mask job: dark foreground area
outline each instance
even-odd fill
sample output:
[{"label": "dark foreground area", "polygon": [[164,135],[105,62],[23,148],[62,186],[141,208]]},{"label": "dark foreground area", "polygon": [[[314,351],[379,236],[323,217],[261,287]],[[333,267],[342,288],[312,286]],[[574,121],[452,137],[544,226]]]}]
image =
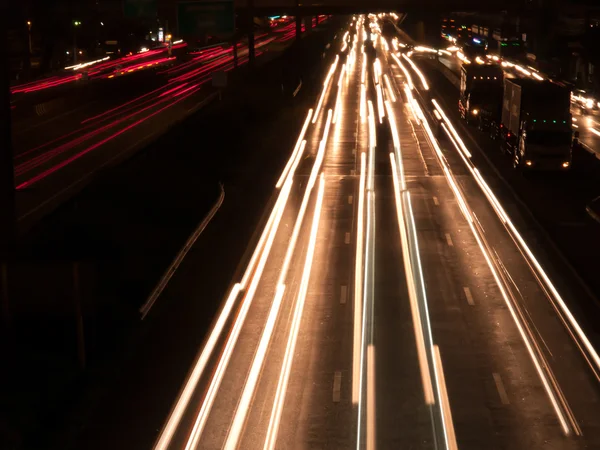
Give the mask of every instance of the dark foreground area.
[{"label": "dark foreground area", "polygon": [[[170,407],[185,374],[252,236],[276,179],[290,153],[321,76],[323,52],[337,25],[331,23],[327,29],[314,31],[276,60],[264,63],[253,72],[243,71],[233,75],[231,86],[223,93],[223,100],[195,114],[122,165],[105,171],[87,188],[38,225],[21,242],[18,259],[7,264],[11,322],[6,329],[5,361],[10,370],[3,371],[0,418],[0,448],[149,448]],[[190,277],[194,286],[204,285],[202,292],[165,292],[144,321],[140,320],[139,308],[185,241],[213,206],[221,193],[219,182],[224,185],[225,199],[212,223],[189,254],[176,276]],[[281,86],[302,78],[302,87],[295,98],[287,94],[294,91]]]}]

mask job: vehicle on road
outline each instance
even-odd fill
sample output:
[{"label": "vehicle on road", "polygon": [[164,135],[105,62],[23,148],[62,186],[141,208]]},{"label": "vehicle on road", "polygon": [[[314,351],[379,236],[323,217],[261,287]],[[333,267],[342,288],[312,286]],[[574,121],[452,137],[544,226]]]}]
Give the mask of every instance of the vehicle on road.
[{"label": "vehicle on road", "polygon": [[503,72],[499,66],[494,64],[463,64],[461,70],[459,105],[458,105],[461,118],[465,119],[469,123],[476,123],[481,125],[480,117],[483,117],[486,124],[493,118],[499,115],[502,100]]},{"label": "vehicle on road", "polygon": [[502,147],[513,159],[513,165],[516,169],[559,170],[570,170],[572,163],[572,150],[574,142],[570,109],[570,89],[549,81],[540,81],[533,79],[504,79],[504,90],[501,122],[497,133],[500,138]]}]

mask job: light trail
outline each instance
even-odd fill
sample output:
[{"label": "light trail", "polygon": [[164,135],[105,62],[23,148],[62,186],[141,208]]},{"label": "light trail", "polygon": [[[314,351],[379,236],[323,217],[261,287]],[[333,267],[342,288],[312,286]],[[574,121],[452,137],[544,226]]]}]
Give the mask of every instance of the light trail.
[{"label": "light trail", "polygon": [[276,184],[276,188],[280,189],[283,184],[292,165],[295,160],[298,153],[306,132],[311,120],[313,112],[312,107],[308,112],[304,123],[297,141],[291,156],[282,173],[279,179]]},{"label": "light trail", "polygon": [[365,124],[367,114],[366,99],[366,88],[364,84],[361,84],[360,97],[360,114],[361,122]]},{"label": "light trail", "polygon": [[379,123],[381,124],[383,123],[383,119],[385,116],[385,110],[383,102],[383,96],[382,89],[380,84],[376,84],[376,92],[377,104]]},{"label": "light trail", "polygon": [[366,57],[364,53],[364,48],[363,51],[363,55],[361,73],[361,84],[365,84],[366,75],[366,71],[367,61]]},{"label": "light trail", "polygon": [[420,79],[423,87],[425,90],[429,90],[429,86],[422,72],[410,58],[410,57],[405,54],[401,55],[407,60],[415,72],[416,72]]},{"label": "light trail", "polygon": [[[582,354],[590,364],[596,378],[600,380],[599,372],[600,370],[600,357],[567,305],[532,251],[487,183],[472,163],[463,157],[463,160],[473,175],[477,183],[511,236],[514,237],[518,245],[534,268],[534,272],[542,279],[543,283],[552,294],[550,298],[553,302],[557,310],[561,311],[565,319],[563,322],[568,330],[572,330],[579,340],[578,345],[580,349],[579,342],[587,351]],[[432,101],[436,108],[444,118],[445,123],[452,131],[452,125],[437,101],[434,98]],[[459,137],[455,146],[461,155],[469,157],[470,153],[463,154],[466,147]],[[454,137],[455,130],[451,133]]]},{"label": "light trail", "polygon": [[[197,447],[220,386],[225,374],[225,372],[240,334],[248,312],[253,300],[274,240],[285,207],[280,207],[277,212],[274,223],[270,231],[257,266],[242,302],[241,306],[222,353],[205,396],[203,400],[201,408],[196,417],[193,428],[185,447],[185,450],[191,450]],[[284,204],[286,203],[292,186],[292,180],[291,177],[281,192],[285,199]]]},{"label": "light trail", "polygon": [[352,398],[353,404],[357,404],[359,399],[360,358],[360,352],[362,313],[362,291],[363,281],[362,277],[363,263],[364,231],[364,210],[366,179],[366,156],[365,152],[361,152],[361,167],[358,198],[357,226],[357,230],[354,290],[354,333],[353,356]]},{"label": "light trail", "polygon": [[346,64],[343,64],[341,69],[339,78],[337,86],[338,86],[338,90],[335,104],[335,108],[333,117],[333,121],[334,125],[337,121],[337,118],[339,113],[341,100],[342,96],[343,80],[346,68]]},{"label": "light trail", "polygon": [[[506,288],[502,282],[489,253],[484,244],[484,236],[480,234],[476,228],[465,197],[455,181],[448,164],[438,144],[426,118],[423,117],[422,123],[430,142],[443,169],[447,180],[459,203],[462,212],[476,240],[515,323],[545,390],[563,431],[567,436],[573,429],[576,434],[580,434],[578,425],[574,419],[566,402],[556,383],[551,382],[549,377],[553,377],[547,365],[548,373],[543,370],[544,365],[540,360],[534,349],[533,338],[528,335],[525,329],[526,323],[520,320],[510,299]],[[470,165],[468,157],[464,154],[450,129],[446,125],[447,117],[434,98],[432,101],[444,119],[442,126],[448,136],[469,168],[473,171],[474,166]],[[475,176],[475,180],[482,180],[481,176]],[[484,188],[484,194],[488,199],[488,194]],[[491,202],[495,211],[495,204]],[[496,199],[496,205],[500,204]],[[554,385],[554,390],[551,385]]]},{"label": "light trail", "polygon": [[336,55],[335,61],[332,64],[329,71],[323,84],[323,89],[316,108],[315,113],[312,120],[312,123],[315,124],[318,118],[329,84],[330,81],[337,66],[339,59],[339,55]]},{"label": "light trail", "polygon": [[403,256],[405,272],[413,322],[413,326],[420,369],[425,404],[430,405],[435,405],[435,399],[431,374],[431,370],[428,361],[422,322],[417,295],[417,288],[410,255],[408,233],[405,220],[399,180],[399,172],[394,153],[390,153],[390,158],[392,169],[392,178],[394,186],[394,195],[396,204],[398,225],[402,244],[401,244]]},{"label": "light trail", "polygon": [[[291,188],[295,171],[300,159],[301,151],[299,151],[294,163],[289,169],[286,165],[287,172],[285,186],[280,190],[275,204],[242,278],[241,282],[235,284],[229,295],[208,339],[196,361],[189,377],[153,449],[165,450],[169,447],[174,434],[205,370],[208,362],[216,346],[217,341],[224,329],[240,292],[245,290],[251,277],[254,276],[253,281],[260,279],[262,262],[268,257],[270,247],[278,228]],[[309,110],[301,135],[305,133],[307,124],[313,110]],[[244,300],[249,300],[250,288]],[[306,141],[302,141],[301,150],[306,145]],[[237,316],[236,324],[240,323],[240,315]]]},{"label": "light trail", "polygon": [[285,354],[278,383],[264,446],[264,450],[274,450],[276,446],[278,431],[284,404],[298,336],[307,294],[314,254],[323,200],[325,185],[324,174],[321,173],[318,193],[304,266],[297,299],[292,320]]},{"label": "light trail", "polygon": [[403,72],[406,78],[408,86],[410,90],[414,89],[414,85],[412,81],[412,78],[410,74],[406,68],[395,54],[391,53],[392,57]]},{"label": "light trail", "polygon": [[394,93],[394,91],[388,76],[386,73],[383,77],[386,85],[387,87],[388,95],[392,101],[393,102],[395,103],[397,99]]},{"label": "light trail", "polygon": [[[307,184],[302,202],[288,246],[277,286],[276,293],[272,303],[269,315],[266,323],[247,378],[225,443],[223,449],[235,450],[239,444],[250,405],[256,389],[275,327],[285,290],[285,281],[303,222],[315,181]],[[317,158],[311,171],[315,174],[319,172],[321,166]]]}]

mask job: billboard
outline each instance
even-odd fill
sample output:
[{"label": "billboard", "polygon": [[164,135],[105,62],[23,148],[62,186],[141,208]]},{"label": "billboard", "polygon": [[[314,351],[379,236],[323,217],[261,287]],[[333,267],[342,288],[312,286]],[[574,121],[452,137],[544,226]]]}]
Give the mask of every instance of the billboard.
[{"label": "billboard", "polygon": [[198,1],[182,2],[178,3],[177,13],[178,23],[178,31],[180,36],[200,36],[209,35],[223,37],[227,37],[232,36],[235,30],[235,25],[234,4],[232,0],[225,0],[223,1]]}]

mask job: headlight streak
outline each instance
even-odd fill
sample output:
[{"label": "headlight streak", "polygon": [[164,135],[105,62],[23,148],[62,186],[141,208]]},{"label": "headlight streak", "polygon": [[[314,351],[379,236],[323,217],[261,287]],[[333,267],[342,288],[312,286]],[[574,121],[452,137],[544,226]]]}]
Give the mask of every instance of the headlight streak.
[{"label": "headlight streak", "polygon": [[410,58],[410,57],[405,54],[401,55],[407,60],[415,72],[416,72],[420,79],[425,90],[429,90],[429,86],[423,74],[413,61]]},{"label": "headlight streak", "polygon": [[[516,241],[519,247],[526,256],[528,261],[532,264],[534,273],[542,280],[544,286],[549,290],[551,294],[550,298],[558,311],[562,313],[562,318],[567,330],[572,331],[576,335],[587,352],[582,352],[586,360],[590,363],[590,367],[593,371],[596,377],[600,382],[600,357],[570,310],[541,265],[492,191],[478,170],[473,164],[463,158],[463,160],[473,175],[476,181],[498,216],[507,229],[509,233]],[[432,100],[444,118],[446,124],[450,123],[438,104],[435,100]],[[464,146],[464,142],[460,147],[457,146],[458,149]]]},{"label": "headlight streak", "polygon": [[322,164],[332,115],[329,109],[325,133],[319,149],[319,153],[313,164],[311,172],[288,246],[277,285],[275,296],[272,303],[268,318],[259,343],[234,416],[225,444],[223,449],[234,450],[238,447],[252,399],[254,395],[275,327],[286,286],[285,281],[294,252],[314,185]]},{"label": "headlight streak", "polygon": [[381,124],[383,123],[383,119],[385,116],[385,111],[383,101],[383,96],[381,86],[380,84],[376,84],[376,90],[377,104],[379,123]]},{"label": "headlight streak", "polygon": [[334,125],[336,123],[339,112],[341,99],[342,95],[343,81],[346,66],[347,65],[343,64],[341,69],[339,78],[337,86],[338,86],[338,90],[335,105],[335,109],[333,117],[333,121]]},{"label": "headlight streak", "polygon": [[442,405],[444,413],[445,422],[445,426],[447,433],[447,450],[458,450],[458,448],[449,401],[444,374],[442,362],[439,347],[440,346],[434,345],[434,352],[436,372],[439,374],[438,387],[439,392],[442,399],[448,399]]},{"label": "headlight streak", "polygon": [[[544,371],[530,341],[522,323],[518,318],[517,313],[505,286],[502,282],[494,264],[484,244],[484,236],[479,233],[474,224],[474,220],[467,203],[453,176],[426,118],[422,124],[443,168],[447,179],[459,203],[462,212],[479,246],[503,298],[511,314],[538,374],[565,435],[569,435],[572,429],[579,435],[577,422],[571,422],[571,427],[567,422],[567,416],[572,417],[560,391],[553,391],[548,375]],[[438,110],[445,120],[442,127],[466,162],[466,157],[461,150],[447,124],[445,113],[439,107]],[[473,172],[472,164],[466,164]],[[559,402],[563,404],[563,408],[559,407]],[[483,191],[487,199],[487,191]],[[431,102],[437,103],[434,98]]]},{"label": "headlight streak", "polygon": [[395,103],[397,99],[390,81],[388,76],[386,73],[383,77],[386,85],[387,86],[388,94],[391,100]]},{"label": "headlight streak", "polygon": [[425,403],[431,406],[435,404],[435,399],[431,374],[431,370],[428,359],[423,325],[420,312],[416,283],[410,255],[408,233],[405,219],[399,179],[399,173],[394,153],[390,153],[390,160],[392,168],[392,176],[394,187],[394,193],[397,211],[397,217],[401,241],[405,272],[405,278],[406,278],[416,343]]},{"label": "headlight streak", "polygon": [[360,364],[361,346],[362,300],[362,291],[363,281],[362,277],[363,263],[364,235],[364,210],[366,179],[366,156],[365,152],[361,152],[361,169],[359,187],[357,221],[357,235],[356,250],[355,271],[354,310],[354,333],[353,356],[352,398],[352,403],[357,404],[359,400],[359,382],[361,370]]},{"label": "headlight streak", "polygon": [[305,302],[307,294],[315,247],[323,200],[325,184],[324,174],[321,173],[318,193],[305,262],[295,307],[286,349],[269,423],[267,434],[264,445],[264,450],[273,450],[276,446],[278,430],[285,399],[290,374],[302,317]]},{"label": "headlight streak", "polygon": [[366,88],[364,84],[361,84],[360,97],[360,114],[361,122],[364,123],[366,122],[366,114],[367,116],[366,108],[367,110],[366,103]]},{"label": "headlight streak", "polygon": [[408,86],[410,90],[414,89],[414,85],[412,81],[412,78],[409,72],[396,55],[392,53],[392,57],[398,65],[403,72],[406,78]]},{"label": "headlight streak", "polygon": [[[203,348],[196,361],[184,386],[154,447],[157,450],[167,449],[196,388],[216,345],[235,304],[240,292],[245,290],[249,280],[252,275],[258,280],[262,271],[261,264],[268,256],[271,244],[277,231],[291,188],[295,171],[307,141],[301,141],[310,120],[312,110],[309,111],[299,138],[300,146],[295,159],[293,153],[290,159],[293,165],[287,164],[285,169],[287,181],[280,191],[275,204],[243,276],[242,280],[234,285]],[[246,293],[245,300],[249,298],[250,290]],[[236,323],[240,322],[241,316],[237,316]]]},{"label": "headlight streak", "polygon": [[[197,447],[216,396],[235,346],[242,329],[246,316],[251,305],[269,255],[284,209],[285,208],[281,207],[278,209],[274,224],[269,234],[260,258],[247,291],[244,297],[237,317],[228,338],[222,354],[207,391],[201,407],[198,413],[191,433],[185,447],[185,450],[191,450]],[[292,181],[291,177],[280,192],[285,195],[286,204],[292,185]]]},{"label": "headlight streak", "polygon": [[276,189],[280,189],[283,184],[292,165],[295,160],[297,155],[300,150],[301,145],[305,134],[310,122],[312,116],[313,110],[309,109],[308,113],[295,146],[293,152],[280,177],[276,185]]},{"label": "headlight streak", "polygon": [[361,71],[361,84],[365,84],[366,75],[366,71],[367,61],[366,56],[364,52],[364,47],[363,50],[363,61]]},{"label": "headlight streak", "polygon": [[323,89],[313,116],[312,124],[315,124],[317,120],[326,94],[328,89],[329,83],[336,69],[339,59],[339,55],[336,55],[335,61],[332,64],[327,76],[323,84]]}]

